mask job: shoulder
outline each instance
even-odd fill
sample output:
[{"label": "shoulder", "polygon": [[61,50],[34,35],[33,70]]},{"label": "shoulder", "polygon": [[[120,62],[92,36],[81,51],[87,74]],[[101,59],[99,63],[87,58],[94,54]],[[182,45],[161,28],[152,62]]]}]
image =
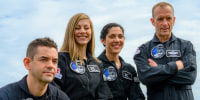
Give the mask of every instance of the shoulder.
[{"label": "shoulder", "polygon": [[96,64],[97,65],[101,65],[101,61],[97,61],[100,59],[96,59],[98,58],[92,56],[88,56],[89,63]]},{"label": "shoulder", "polygon": [[63,67],[61,66],[65,67],[66,63],[69,62],[70,62],[70,57],[69,53],[65,52],[59,52],[58,55],[58,67]]},{"label": "shoulder", "polygon": [[101,59],[105,59],[106,55],[105,57],[105,52],[102,52],[98,57],[98,59],[103,60]]},{"label": "shoulder", "polygon": [[134,57],[136,57],[142,54],[145,55],[147,55],[149,50],[150,49],[152,45],[150,44],[152,44],[152,40],[151,40],[147,41],[147,42],[142,44],[137,48],[135,52]]},{"label": "shoulder", "polygon": [[192,47],[193,49],[193,45],[191,41],[180,38],[177,37],[176,39],[177,43],[183,47],[183,48],[187,48]]},{"label": "shoulder", "polygon": [[12,89],[20,88],[19,87],[18,82],[14,82],[16,83],[11,83],[1,88],[0,87],[0,91],[4,91],[5,92],[10,91],[8,92],[12,91]]},{"label": "shoulder", "polygon": [[59,59],[60,58],[69,58],[70,57],[69,53],[65,52],[58,52]]},{"label": "shoulder", "polygon": [[146,42],[139,46],[139,48],[143,48],[144,49],[149,47],[152,42],[152,40],[150,40]]},{"label": "shoulder", "polygon": [[132,64],[131,66],[131,64],[124,61],[122,57],[120,57],[121,64],[122,62],[124,66],[127,71],[135,73],[135,68],[134,68]]},{"label": "shoulder", "polygon": [[143,52],[149,49],[152,43],[152,40],[151,40],[147,41],[147,42],[140,45],[137,49],[135,53],[136,54],[140,53],[142,51]]},{"label": "shoulder", "polygon": [[177,37],[176,40],[177,41],[184,43],[187,43],[191,41],[187,40]]},{"label": "shoulder", "polygon": [[14,94],[18,93],[20,88],[19,87],[18,82],[14,82],[16,83],[11,83],[1,88],[0,89],[0,98],[4,99],[12,97],[13,99],[16,95]]},{"label": "shoulder", "polygon": [[53,96],[57,98],[59,98],[59,100],[69,100],[69,97],[61,90],[51,84],[49,84],[49,88],[51,92],[51,94],[49,95]]},{"label": "shoulder", "polygon": [[133,65],[129,64],[130,63],[125,63],[126,70],[127,68],[129,72],[130,70],[130,72],[135,74],[136,72],[136,71]]}]

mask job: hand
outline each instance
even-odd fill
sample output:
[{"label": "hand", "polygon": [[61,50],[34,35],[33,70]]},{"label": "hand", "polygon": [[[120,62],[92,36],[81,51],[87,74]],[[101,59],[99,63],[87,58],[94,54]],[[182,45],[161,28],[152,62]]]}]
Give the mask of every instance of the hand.
[{"label": "hand", "polygon": [[158,66],[156,62],[151,59],[148,59],[148,60],[150,67],[157,67]]},{"label": "hand", "polygon": [[178,71],[184,68],[183,62],[181,60],[177,60],[179,61],[176,61],[176,66],[177,64]]}]

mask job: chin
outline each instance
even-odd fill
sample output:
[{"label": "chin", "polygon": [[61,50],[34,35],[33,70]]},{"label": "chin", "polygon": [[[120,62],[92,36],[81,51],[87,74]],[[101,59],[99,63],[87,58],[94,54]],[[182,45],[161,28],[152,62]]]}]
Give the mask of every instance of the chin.
[{"label": "chin", "polygon": [[51,77],[45,77],[47,78],[43,78],[42,81],[46,83],[48,83],[52,82],[53,78]]},{"label": "chin", "polygon": [[119,51],[114,51],[111,53],[115,54],[119,54],[121,50]]},{"label": "chin", "polygon": [[77,44],[82,45],[87,45],[89,43],[87,42],[80,42]]},{"label": "chin", "polygon": [[171,33],[167,31],[168,32],[162,32],[159,34],[164,36],[165,35],[169,35]]}]

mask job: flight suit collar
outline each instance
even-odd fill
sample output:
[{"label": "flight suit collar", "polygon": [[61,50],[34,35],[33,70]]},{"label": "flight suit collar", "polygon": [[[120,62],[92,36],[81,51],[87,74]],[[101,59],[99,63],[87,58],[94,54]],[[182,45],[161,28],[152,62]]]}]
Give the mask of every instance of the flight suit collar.
[{"label": "flight suit collar", "polygon": [[[24,91],[26,91],[24,92],[34,97],[29,91],[28,89],[27,80],[27,75],[23,77],[18,83],[19,87]],[[45,95],[47,93],[47,95],[52,94],[52,92],[49,88],[49,84],[48,83],[47,92],[45,92]]]},{"label": "flight suit collar", "polygon": [[[100,54],[99,59],[105,62],[114,64],[115,66],[114,61],[109,61],[105,54],[107,52],[105,51],[104,51]],[[121,63],[121,68],[123,68],[125,64],[125,63],[122,57],[120,56],[119,55],[119,59]]]},{"label": "flight suit collar", "polygon": [[[170,39],[166,42],[170,41],[169,42],[175,41],[173,40],[176,40],[176,36],[172,33]],[[154,36],[152,40],[152,42],[160,42],[155,33]]]}]

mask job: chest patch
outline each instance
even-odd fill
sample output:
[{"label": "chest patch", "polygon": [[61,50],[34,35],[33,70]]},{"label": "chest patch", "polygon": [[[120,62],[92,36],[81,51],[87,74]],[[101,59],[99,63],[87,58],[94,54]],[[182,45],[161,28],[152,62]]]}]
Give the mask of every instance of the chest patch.
[{"label": "chest patch", "polygon": [[181,55],[180,50],[166,50],[166,56],[169,57],[181,57]]},{"label": "chest patch", "polygon": [[126,71],[122,71],[122,77],[129,80],[132,80],[132,74],[131,73]]},{"label": "chest patch", "polygon": [[152,48],[151,53],[152,57],[155,58],[162,58],[165,54],[165,49],[163,45],[164,44],[158,44],[158,45]]},{"label": "chest patch", "polygon": [[77,61],[77,66],[75,62],[72,62],[70,65],[71,70],[75,72],[80,74],[84,74],[85,72],[85,65],[83,64],[84,65],[80,65],[80,61]]},{"label": "chest patch", "polygon": [[113,81],[117,79],[117,73],[114,67],[112,66],[107,67],[109,68],[104,69],[104,76],[103,74],[104,78],[104,81]]},{"label": "chest patch", "polygon": [[96,65],[87,65],[88,71],[91,72],[100,72],[100,70],[98,66]]}]

